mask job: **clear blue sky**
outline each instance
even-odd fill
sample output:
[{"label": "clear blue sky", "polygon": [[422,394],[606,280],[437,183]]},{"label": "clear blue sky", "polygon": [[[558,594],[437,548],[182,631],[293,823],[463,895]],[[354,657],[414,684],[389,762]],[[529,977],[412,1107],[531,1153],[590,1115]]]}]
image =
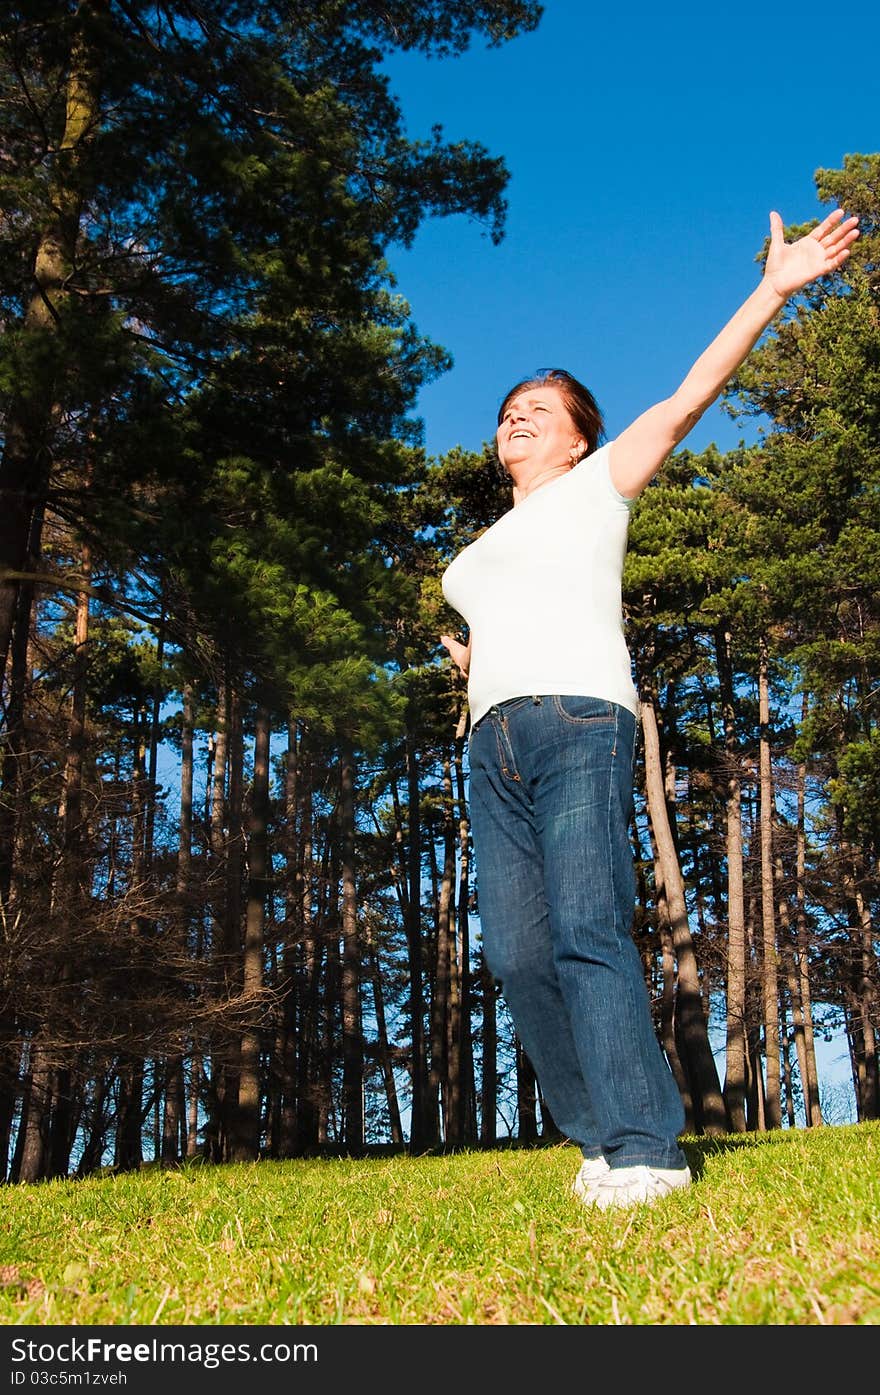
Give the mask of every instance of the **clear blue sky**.
[{"label": "clear blue sky", "polygon": [[[587,0],[547,0],[539,29],[493,51],[480,44],[460,59],[433,60],[401,54],[387,64],[411,137],[427,137],[432,123],[442,123],[446,139],[477,139],[509,167],[507,236],[498,248],[466,217],[432,220],[422,228],[411,251],[394,250],[391,265],[420,331],[452,353],[454,369],[423,390],[418,405],[429,455],[439,455],[457,443],[474,450],[492,435],[498,402],[511,383],[541,367],[564,366],[593,388],[613,437],[642,410],[673,390],[692,362],[755,284],[758,253],[774,207],[789,224],[825,215],[812,179],[817,168],[839,168],[845,155],[880,150],[880,5],[873,3],[736,4],[594,4]],[[733,421],[716,405],[685,442],[694,450],[714,441],[723,449],[757,438],[755,423]]]}]

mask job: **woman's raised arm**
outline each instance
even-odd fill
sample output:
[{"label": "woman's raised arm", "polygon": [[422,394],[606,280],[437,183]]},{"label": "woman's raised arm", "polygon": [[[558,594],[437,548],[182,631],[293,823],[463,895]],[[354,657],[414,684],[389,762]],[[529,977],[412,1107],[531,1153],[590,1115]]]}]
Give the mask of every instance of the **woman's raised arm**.
[{"label": "woman's raised arm", "polygon": [[843,211],[835,210],[807,235],[790,244],[784,241],[782,217],[775,211],[770,214],[771,244],[761,281],[695,363],[675,393],[644,412],[612,442],[609,472],[614,486],[623,496],[636,497],[655,475],[668,455],[688,434],[740,366],[770,322],[793,294],[817,278],[838,270],[847,259],[858,232],[856,216],[845,219]]}]

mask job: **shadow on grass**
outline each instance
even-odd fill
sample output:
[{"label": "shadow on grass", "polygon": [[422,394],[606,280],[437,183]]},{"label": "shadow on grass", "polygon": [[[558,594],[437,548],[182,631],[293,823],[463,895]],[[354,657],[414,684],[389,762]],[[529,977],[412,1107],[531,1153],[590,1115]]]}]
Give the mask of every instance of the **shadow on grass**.
[{"label": "shadow on grass", "polygon": [[862,1121],[861,1123],[833,1126],[827,1125],[819,1129],[779,1129],[761,1133],[728,1134],[717,1136],[698,1136],[688,1135],[680,1140],[695,1179],[702,1174],[707,1159],[721,1154],[767,1147],[796,1146],[806,1139],[842,1129],[849,1131],[870,1128],[875,1121]]}]

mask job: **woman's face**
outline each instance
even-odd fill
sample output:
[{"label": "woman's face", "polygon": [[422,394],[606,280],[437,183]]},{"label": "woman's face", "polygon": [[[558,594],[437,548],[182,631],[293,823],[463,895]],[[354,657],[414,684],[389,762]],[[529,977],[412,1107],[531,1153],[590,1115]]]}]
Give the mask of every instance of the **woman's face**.
[{"label": "woman's face", "polygon": [[496,433],[497,454],[502,464],[511,474],[519,466],[525,467],[529,473],[571,465],[586,451],[586,443],[570,416],[560,389],[551,383],[535,387],[526,388],[507,403]]}]

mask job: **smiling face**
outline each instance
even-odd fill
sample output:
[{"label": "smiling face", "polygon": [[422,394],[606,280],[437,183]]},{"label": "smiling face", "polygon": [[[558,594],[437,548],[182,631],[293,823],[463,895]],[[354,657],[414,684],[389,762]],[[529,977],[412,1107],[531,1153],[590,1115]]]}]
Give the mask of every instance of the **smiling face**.
[{"label": "smiling face", "polygon": [[537,386],[527,387],[506,402],[496,433],[497,454],[502,465],[518,484],[551,469],[570,468],[586,451],[587,443],[571,416],[561,390],[552,383],[543,383]]}]

